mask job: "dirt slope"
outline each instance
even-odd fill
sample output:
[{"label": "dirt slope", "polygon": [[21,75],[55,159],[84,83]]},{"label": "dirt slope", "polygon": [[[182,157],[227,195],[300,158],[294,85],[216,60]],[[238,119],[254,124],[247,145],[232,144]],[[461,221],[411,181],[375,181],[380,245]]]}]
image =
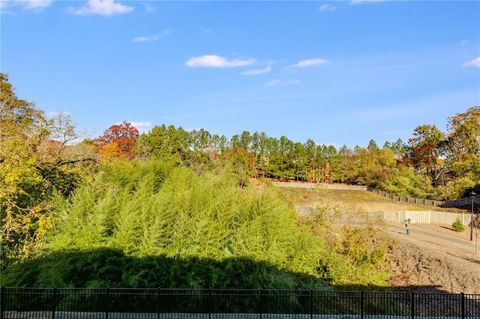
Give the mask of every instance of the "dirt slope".
[{"label": "dirt slope", "polygon": [[389,260],[390,268],[393,274],[391,282],[392,286],[418,286],[418,290],[431,291],[437,291],[439,290],[449,292],[480,293],[480,258],[475,256],[471,247],[459,247],[459,243],[452,242],[448,245],[447,240],[432,240],[432,238],[425,240],[426,236],[418,236],[418,238],[392,233],[390,230],[390,236],[394,237],[394,242],[390,248]]}]

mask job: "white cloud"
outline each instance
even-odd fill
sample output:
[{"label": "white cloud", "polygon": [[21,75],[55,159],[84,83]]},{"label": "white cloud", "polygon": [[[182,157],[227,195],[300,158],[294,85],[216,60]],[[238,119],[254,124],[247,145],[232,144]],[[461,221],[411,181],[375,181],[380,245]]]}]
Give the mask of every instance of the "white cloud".
[{"label": "white cloud", "polygon": [[301,83],[301,80],[293,79],[275,79],[270,81],[265,85],[268,87],[287,86],[297,85]]},{"label": "white cloud", "polygon": [[29,1],[25,1],[22,3],[25,9],[42,9],[47,7],[51,5],[53,1],[54,0],[27,0]]},{"label": "white cloud", "polygon": [[7,6],[8,2],[4,0],[0,0],[0,10],[4,10]]},{"label": "white cloud", "polygon": [[0,12],[1,10],[4,14],[5,13],[4,9],[9,6],[14,5],[18,5],[22,7],[27,10],[34,10],[41,11],[45,8],[49,6],[53,3],[53,0],[23,0],[19,1],[7,0],[0,0]]},{"label": "white cloud", "polygon": [[324,4],[322,5],[317,9],[321,12],[331,12],[336,10],[336,6],[335,6],[328,4]]},{"label": "white cloud", "polygon": [[204,56],[192,57],[185,62],[188,67],[200,67],[221,68],[227,68],[247,66],[257,62],[253,59],[229,59],[216,55],[202,55]]},{"label": "white cloud", "polygon": [[[152,125],[152,123],[148,121],[127,121],[129,120],[125,121],[131,124],[131,125],[137,129],[140,133],[144,133],[147,132]],[[119,125],[123,123],[123,120],[122,122],[117,122],[113,124],[118,125]]]},{"label": "white cloud", "polygon": [[137,128],[141,128],[144,127],[142,128],[150,127],[152,126],[151,122],[147,121],[130,121],[131,125]]},{"label": "white cloud", "polygon": [[172,32],[173,31],[169,29],[165,29],[159,33],[153,35],[139,36],[135,37],[132,41],[137,43],[146,42],[150,42],[159,40],[165,37],[170,35]]},{"label": "white cloud", "polygon": [[255,69],[248,70],[241,73],[242,75],[251,76],[257,75],[264,74],[268,73],[272,71],[272,67],[270,66],[266,66],[265,68]]},{"label": "white cloud", "polygon": [[134,8],[114,1],[115,0],[89,0],[86,6],[77,9],[73,8],[70,8],[67,10],[76,15],[96,15],[94,14],[105,16],[111,16],[117,14],[123,14],[128,13],[134,10]]},{"label": "white cloud", "polygon": [[350,4],[362,4],[367,3],[384,2],[388,0],[386,0],[351,0]]},{"label": "white cloud", "polygon": [[480,67],[480,57],[478,57],[474,59],[465,63],[464,62],[464,66],[468,66],[467,67],[471,66],[476,67]]},{"label": "white cloud", "polygon": [[314,58],[312,59],[308,59],[299,61],[299,62],[294,65],[291,66],[293,67],[297,67],[301,68],[304,67],[308,67],[318,65],[326,64],[328,61],[322,58]]},{"label": "white cloud", "polygon": [[152,125],[152,123],[148,121],[130,121],[131,125],[138,129],[138,130],[140,133],[144,133],[148,132],[150,128]]}]

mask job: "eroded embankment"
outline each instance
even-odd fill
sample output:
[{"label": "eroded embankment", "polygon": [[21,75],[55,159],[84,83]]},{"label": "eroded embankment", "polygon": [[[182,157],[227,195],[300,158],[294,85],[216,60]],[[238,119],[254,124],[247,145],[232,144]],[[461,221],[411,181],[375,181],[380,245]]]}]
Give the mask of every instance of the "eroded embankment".
[{"label": "eroded embankment", "polygon": [[393,276],[391,283],[394,286],[416,286],[416,289],[422,291],[436,292],[441,291],[459,293],[459,292],[470,293],[480,293],[480,262],[476,259],[462,259],[439,250],[428,247],[421,247],[416,243],[409,242],[407,239],[395,238],[390,247],[388,260]]}]

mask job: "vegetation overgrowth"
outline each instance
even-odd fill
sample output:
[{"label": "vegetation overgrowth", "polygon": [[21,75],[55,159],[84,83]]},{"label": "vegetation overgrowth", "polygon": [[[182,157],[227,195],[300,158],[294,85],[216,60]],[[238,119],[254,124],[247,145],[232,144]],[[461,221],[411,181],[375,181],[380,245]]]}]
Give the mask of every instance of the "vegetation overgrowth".
[{"label": "vegetation overgrowth", "polygon": [[[291,287],[332,284],[383,284],[387,276],[383,263],[386,242],[376,239],[374,230],[330,229],[321,216],[326,212],[319,210],[313,219],[298,220],[292,206],[274,190],[249,186],[249,179],[255,177],[318,182],[346,182],[367,184],[393,192],[421,197],[457,197],[480,184],[480,107],[476,106],[450,118],[447,134],[432,126],[419,126],[407,144],[400,141],[385,144],[381,149],[372,140],[366,148],[349,149],[317,144],[309,139],[304,145],[283,137],[276,139],[265,134],[244,132],[229,139],[201,130],[186,131],[172,126],[157,126],[142,134],[128,122],[112,125],[100,138],[80,139],[69,117],[65,114],[49,117],[32,103],[17,97],[5,74],[0,74],[0,171],[1,267],[3,283],[14,285],[40,285],[44,284],[100,286],[113,284],[107,277],[87,277],[79,281],[71,277],[76,273],[68,270],[86,268],[85,261],[74,256],[92,255],[91,269],[109,268],[109,253],[116,256],[115,282],[130,286],[145,286],[145,281],[134,279],[136,270],[129,272],[130,263],[151,258],[158,260],[210,260],[211,264],[205,272],[193,270],[196,262],[186,262],[184,270],[171,275],[187,281],[170,280],[172,285],[195,287],[210,285],[219,287],[233,285],[236,277],[246,275],[236,271],[249,263],[263,264],[243,279],[241,286],[255,287],[262,286]],[[154,283],[163,283],[165,278],[157,277],[153,268],[141,268],[141,272]],[[211,266],[223,269],[218,277],[210,277],[216,272]],[[280,272],[268,272],[266,266],[275,268]],[[304,275],[315,281],[300,280]],[[241,265],[228,266],[231,260]]]},{"label": "vegetation overgrowth", "polygon": [[[327,283],[338,284],[356,283],[367,284],[383,284],[387,274],[383,267],[385,247],[381,245],[369,245],[370,234],[364,234],[360,231],[343,231],[340,240],[328,241],[325,236],[314,235],[313,225],[327,231],[328,225],[318,219],[299,222],[293,209],[275,189],[266,189],[260,192],[254,187],[238,187],[238,176],[227,171],[199,175],[186,167],[178,167],[156,160],[143,161],[118,161],[104,164],[100,173],[91,180],[81,184],[68,199],[57,193],[54,200],[53,224],[47,242],[39,253],[40,257],[29,263],[16,265],[5,277],[5,283],[15,285],[102,286],[114,284],[134,287],[163,285],[190,287],[248,288],[269,287],[283,288],[306,287],[325,287]],[[99,269],[98,273],[77,277],[84,265],[88,269]],[[77,257],[80,252],[93,252],[85,261]],[[157,273],[159,266],[173,271]],[[120,282],[111,282],[110,276],[121,278]],[[133,272],[132,263],[139,263]],[[197,265],[192,260],[204,260]],[[266,272],[270,266],[276,272]],[[159,264],[148,268],[151,262]],[[161,263],[172,264],[168,268]]]}]

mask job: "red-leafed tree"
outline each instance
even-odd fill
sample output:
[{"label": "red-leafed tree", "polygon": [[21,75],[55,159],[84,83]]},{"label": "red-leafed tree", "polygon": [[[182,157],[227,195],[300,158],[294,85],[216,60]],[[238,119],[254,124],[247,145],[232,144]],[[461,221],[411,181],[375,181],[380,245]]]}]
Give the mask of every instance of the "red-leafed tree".
[{"label": "red-leafed tree", "polygon": [[121,123],[113,125],[106,130],[103,135],[94,140],[94,142],[97,146],[97,152],[106,158],[113,158],[124,157],[130,159],[134,158],[134,149],[139,132],[130,122],[125,121]]}]

